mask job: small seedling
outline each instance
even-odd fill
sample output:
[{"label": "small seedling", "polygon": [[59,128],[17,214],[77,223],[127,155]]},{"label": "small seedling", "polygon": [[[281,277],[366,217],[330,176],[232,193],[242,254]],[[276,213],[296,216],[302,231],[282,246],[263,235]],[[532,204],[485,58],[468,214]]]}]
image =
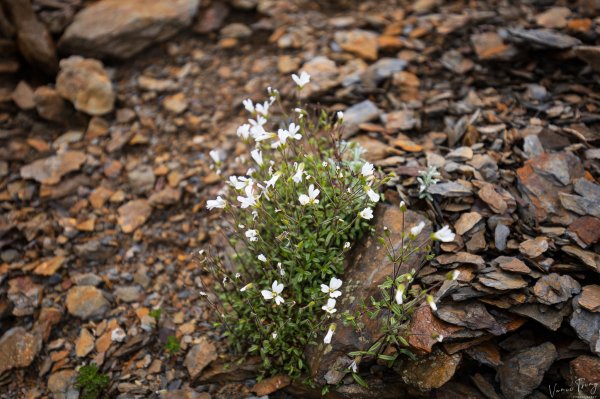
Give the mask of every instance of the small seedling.
[{"label": "small seedling", "polygon": [[175,336],[172,335],[168,337],[164,347],[166,352],[170,354],[168,355],[173,355],[177,353],[181,350],[181,347],[179,342]]},{"label": "small seedling", "polygon": [[76,378],[76,387],[81,389],[81,399],[98,399],[103,390],[107,388],[110,380],[108,376],[99,373],[98,365],[93,364],[83,366],[79,369],[79,373]]},{"label": "small seedling", "polygon": [[155,319],[158,324],[159,321],[162,313],[162,309],[161,308],[158,308],[154,309],[149,312],[149,316]]}]

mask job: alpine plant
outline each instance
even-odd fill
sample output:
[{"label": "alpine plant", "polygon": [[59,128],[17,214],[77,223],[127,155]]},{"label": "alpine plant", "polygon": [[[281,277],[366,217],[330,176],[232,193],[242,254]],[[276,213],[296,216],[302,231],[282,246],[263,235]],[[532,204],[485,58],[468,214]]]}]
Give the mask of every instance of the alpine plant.
[{"label": "alpine plant", "polygon": [[[296,378],[308,370],[304,354],[309,345],[331,343],[335,338],[336,326],[342,322],[337,307],[344,298],[344,283],[342,279],[345,255],[369,227],[375,205],[380,199],[380,188],[388,179],[380,177],[373,165],[362,159],[363,150],[356,144],[341,140],[343,113],[310,112],[299,104],[289,112],[282,108],[279,91],[268,88],[269,99],[261,103],[245,100],[242,105],[249,114],[249,120],[237,129],[238,139],[245,144],[247,152],[237,170],[245,170],[244,174],[226,175],[227,153],[213,150],[210,154],[216,170],[226,183],[216,197],[206,201],[208,211],[222,212],[230,226],[227,240],[232,250],[226,255],[202,251],[200,257],[204,269],[212,274],[214,291],[202,286],[203,297],[215,308],[231,347],[239,356],[259,356],[262,360],[262,375],[285,373]],[[310,75],[304,73],[291,76],[298,93],[310,82]]]}]

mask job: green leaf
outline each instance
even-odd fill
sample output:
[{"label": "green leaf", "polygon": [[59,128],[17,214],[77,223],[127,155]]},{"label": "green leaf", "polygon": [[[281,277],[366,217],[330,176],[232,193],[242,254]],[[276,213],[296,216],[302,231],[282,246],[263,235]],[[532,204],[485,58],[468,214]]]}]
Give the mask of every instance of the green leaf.
[{"label": "green leaf", "polygon": [[361,386],[365,388],[369,388],[368,384],[366,382],[361,376],[356,373],[352,373],[352,376],[357,383]]}]

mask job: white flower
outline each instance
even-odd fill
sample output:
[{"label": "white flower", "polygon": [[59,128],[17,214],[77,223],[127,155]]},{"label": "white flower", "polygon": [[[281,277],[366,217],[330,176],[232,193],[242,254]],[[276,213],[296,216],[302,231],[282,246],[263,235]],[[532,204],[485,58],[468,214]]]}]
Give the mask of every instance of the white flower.
[{"label": "white flower", "polygon": [[304,71],[302,71],[299,77],[295,74],[292,74],[292,78],[293,80],[299,88],[303,88],[310,80],[310,75]]},{"label": "white flower", "polygon": [[331,324],[328,329],[327,333],[324,338],[323,342],[326,344],[330,344],[333,334],[334,333],[336,328],[335,324]]},{"label": "white flower", "polygon": [[335,308],[336,304],[336,300],[332,298],[329,298],[326,305],[322,306],[322,309],[328,313],[331,314],[335,313],[338,310]]},{"label": "white flower", "polygon": [[429,305],[433,311],[437,311],[437,306],[434,300],[433,296],[429,295],[427,295],[426,298],[426,300]]},{"label": "white flower", "polygon": [[284,268],[283,270],[282,265],[280,261],[279,263],[278,261],[277,266],[279,270],[279,274],[283,277],[286,274]]},{"label": "white flower", "polygon": [[425,222],[421,221],[418,225],[415,226],[410,229],[410,234],[415,237],[419,235],[425,226]]},{"label": "white flower", "polygon": [[254,229],[250,229],[245,232],[245,235],[251,243],[252,242],[258,241],[258,231]]},{"label": "white flower", "polygon": [[446,275],[449,280],[453,281],[457,280],[460,275],[461,272],[460,271],[455,269],[456,270],[454,270],[450,272]]},{"label": "white flower", "polygon": [[273,332],[272,334],[272,338],[275,339],[276,339],[278,335],[277,332]]},{"label": "white flower", "polygon": [[236,190],[240,190],[243,189],[249,185],[252,184],[252,180],[244,177],[239,177],[234,175],[229,177],[229,184],[235,188]]},{"label": "white flower", "polygon": [[444,242],[451,242],[455,239],[455,234],[451,231],[448,225],[446,225],[432,235],[433,240],[438,240]]},{"label": "white flower", "polygon": [[285,302],[284,301],[284,300],[280,295],[284,288],[284,286],[282,283],[278,283],[276,279],[272,284],[271,290],[262,290],[261,293],[264,299],[267,300],[274,299],[277,306],[278,305]]},{"label": "white flower", "polygon": [[293,138],[296,140],[300,140],[302,137],[302,135],[298,133],[300,126],[298,126],[294,123],[291,123],[287,129],[279,129],[277,134],[278,138],[278,141],[272,144],[272,148],[277,148],[282,145],[285,145],[288,139],[289,138]]},{"label": "white flower", "polygon": [[274,187],[275,185],[275,184],[279,178],[281,176],[282,172],[277,172],[273,174],[273,176],[267,181],[265,181],[266,186],[265,189],[267,189],[270,187]]},{"label": "white flower", "polygon": [[367,207],[368,208],[366,208],[359,212],[359,216],[364,219],[367,220],[369,220],[373,218],[373,213],[372,209]]},{"label": "white flower", "polygon": [[370,188],[368,188],[367,193],[367,194],[369,198],[372,202],[378,202],[380,198],[379,194]]},{"label": "white flower", "polygon": [[365,177],[368,177],[373,176],[374,171],[374,167],[372,163],[367,162],[362,166],[361,170],[361,174]]},{"label": "white flower", "polygon": [[247,100],[243,100],[242,103],[247,111],[251,113],[255,112],[255,108],[251,99],[245,99]]},{"label": "white flower", "polygon": [[344,247],[344,249],[349,249],[351,245],[350,242],[345,242]]},{"label": "white flower", "polygon": [[340,297],[342,293],[338,290],[342,285],[342,281],[343,280],[332,277],[330,281],[329,285],[323,284],[321,284],[321,292],[329,294],[330,298],[335,298]]},{"label": "white flower", "polygon": [[254,195],[253,189],[252,185],[247,185],[245,189],[246,197],[240,196],[237,197],[237,199],[241,204],[241,208],[246,209],[244,208],[253,207],[257,205],[257,199]]},{"label": "white flower", "polygon": [[337,114],[337,118],[338,120],[342,120],[344,116],[344,113],[342,111],[338,111]]},{"label": "white flower", "polygon": [[264,254],[259,254],[256,258],[262,262],[267,262],[267,259]]},{"label": "white flower", "polygon": [[401,201],[399,205],[399,207],[402,212],[406,212],[407,208],[405,202],[403,201]]},{"label": "white flower", "polygon": [[441,343],[443,341],[444,337],[443,335],[439,334],[438,336],[437,334],[436,340]]},{"label": "white flower", "polygon": [[241,291],[239,292],[245,292],[247,290],[252,288],[253,287],[253,283],[249,283],[247,284],[239,290]]},{"label": "white flower", "polygon": [[299,201],[302,205],[313,204],[317,204],[320,202],[317,198],[320,192],[320,190],[316,189],[315,188],[313,184],[312,183],[309,187],[308,195],[302,193],[299,197]]},{"label": "white flower", "polygon": [[216,164],[218,164],[225,159],[223,157],[222,159],[221,153],[217,150],[211,150],[209,153],[210,156]]},{"label": "white flower", "polygon": [[403,303],[403,296],[405,289],[405,288],[404,284],[398,284],[397,288],[396,286],[395,299],[396,303],[400,305],[401,304]]},{"label": "white flower", "polygon": [[351,363],[350,368],[351,369],[353,373],[357,373],[358,371],[358,366],[356,362],[356,360],[355,360]]},{"label": "white flower", "polygon": [[293,175],[292,180],[296,183],[298,183],[302,181],[302,177],[304,170],[304,163],[300,163],[300,164],[295,163],[294,165],[296,169],[296,173]]},{"label": "white flower", "polygon": [[214,200],[208,200],[207,203],[207,210],[211,210],[215,208],[225,208],[227,203],[221,196],[219,196]]},{"label": "white flower", "polygon": [[257,103],[255,107],[257,113],[263,115],[263,116],[267,116],[268,115],[269,107],[272,104],[266,101],[262,104]]},{"label": "white flower", "polygon": [[255,149],[251,151],[251,155],[252,157],[259,166],[262,166],[263,164],[263,160],[262,153],[259,149]]},{"label": "white flower", "polygon": [[244,124],[240,126],[239,126],[236,133],[238,137],[240,137],[244,139],[248,139],[249,135],[250,137],[250,132],[251,126],[248,124]]}]

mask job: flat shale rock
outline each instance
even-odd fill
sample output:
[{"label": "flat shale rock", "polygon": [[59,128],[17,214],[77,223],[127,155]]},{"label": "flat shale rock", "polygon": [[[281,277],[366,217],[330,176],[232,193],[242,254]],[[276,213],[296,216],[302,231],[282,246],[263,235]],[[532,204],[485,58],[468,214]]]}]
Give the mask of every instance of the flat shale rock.
[{"label": "flat shale rock", "polygon": [[533,216],[537,222],[549,221],[553,223],[568,224],[574,219],[564,208],[560,199],[561,193],[569,194],[572,188],[569,184],[574,180],[583,176],[584,171],[580,159],[569,151],[550,154],[545,153],[526,162],[524,166],[517,170],[518,187],[525,199],[529,202]]},{"label": "flat shale rock", "polygon": [[[575,381],[576,379],[582,379],[582,382],[592,384],[600,384],[600,358],[598,357],[586,355],[581,355],[569,363],[571,373]],[[593,394],[591,391],[589,394]]]},{"label": "flat shale rock", "polygon": [[591,312],[600,312],[600,285],[588,285],[583,288],[581,294],[579,298],[579,305],[585,309]]},{"label": "flat shale rock", "polygon": [[34,101],[36,110],[40,117],[49,121],[61,123],[64,123],[68,117],[72,112],[72,110],[68,104],[58,93],[55,89],[47,86],[39,86],[34,92]]},{"label": "flat shale rock", "polygon": [[499,290],[512,290],[526,287],[528,284],[526,280],[525,280],[518,274],[509,273],[501,271],[493,271],[488,273],[482,274],[478,277],[478,281],[485,286]]},{"label": "flat shale rock", "polygon": [[509,312],[528,317],[536,321],[553,331],[557,331],[562,324],[564,318],[572,313],[571,306],[564,306],[560,309],[554,308],[556,307],[540,304],[525,304],[517,306],[511,308]]},{"label": "flat shale rock", "polygon": [[88,59],[78,56],[72,56],[60,61],[60,71],[57,77],[56,88],[59,94],[64,98],[73,103],[75,109],[90,115],[103,115],[109,113],[114,109],[115,95],[111,81],[101,62],[93,59]]},{"label": "flat shale rock", "polygon": [[85,357],[94,349],[95,345],[95,340],[93,336],[88,329],[82,328],[79,336],[76,342],[75,347],[76,357]]},{"label": "flat shale rock", "polygon": [[43,184],[50,185],[54,185],[58,183],[65,174],[79,169],[86,159],[85,153],[78,151],[67,151],[51,157],[38,160],[28,165],[23,166],[20,171],[21,177],[25,179],[33,179]]},{"label": "flat shale rock", "polygon": [[199,0],[102,0],[85,8],[76,15],[74,21],[66,30],[58,44],[61,51],[68,53],[101,58],[105,57],[122,59],[126,59],[140,52],[155,43],[168,39],[184,28],[190,25],[198,8]]},{"label": "flat shale rock", "polygon": [[429,355],[415,360],[406,361],[394,369],[406,384],[414,387],[420,390],[426,391],[440,387],[450,380],[455,373],[462,359],[462,355],[459,353],[449,355],[437,348]]},{"label": "flat shale rock", "polygon": [[594,244],[600,240],[600,219],[595,217],[589,216],[583,216],[571,223],[568,228],[568,234],[574,235],[579,244],[584,247]]},{"label": "flat shale rock", "polygon": [[600,72],[600,46],[578,46],[573,49],[575,56],[588,63],[596,72]]},{"label": "flat shale rock", "polygon": [[75,379],[78,374],[76,370],[69,369],[71,370],[61,370],[51,375],[48,379],[48,390],[52,393],[52,397],[56,399],[70,399],[79,396],[79,389],[75,387]]},{"label": "flat shale rock", "polygon": [[66,305],[69,313],[84,320],[91,319],[99,319],[107,312],[110,307],[110,304],[104,295],[103,291],[93,286],[75,286],[68,291],[66,299]]},{"label": "flat shale rock", "polygon": [[[351,263],[346,269],[344,277],[343,295],[339,299],[337,308],[339,313],[348,311],[352,314],[360,308],[357,298],[366,298],[379,292],[377,286],[383,282],[392,266],[384,251],[380,250],[379,243],[376,238],[382,234],[385,225],[388,229],[391,241],[397,248],[401,242],[402,221],[405,216],[405,226],[413,226],[422,221],[427,223],[421,234],[424,238],[431,233],[431,223],[416,212],[408,211],[403,214],[397,206],[385,205],[378,205],[375,211],[375,232],[364,238],[361,243],[354,248],[351,258]],[[306,351],[311,376],[319,383],[324,383],[327,372],[334,367],[338,358],[346,359],[348,352],[358,350],[366,350],[368,345],[376,340],[381,333],[380,319],[374,320],[364,315],[365,328],[362,334],[357,333],[352,326],[337,323],[335,338],[330,344],[322,344],[322,338],[318,340],[319,344],[315,346],[309,346]],[[412,268],[417,268],[423,255],[413,254],[400,273],[406,273]]]},{"label": "flat shale rock", "polygon": [[435,316],[446,322],[455,325],[465,327],[472,330],[477,330],[481,329],[486,330],[495,335],[500,335],[506,332],[505,328],[500,324],[496,320],[487,310],[482,303],[474,301],[475,302],[464,302],[444,303],[439,306]]},{"label": "flat shale rock", "polygon": [[492,264],[495,264],[503,270],[514,273],[525,274],[530,274],[531,270],[524,262],[519,259],[514,257],[505,256],[501,256],[496,258],[492,262]]},{"label": "flat shale rock", "polygon": [[133,200],[118,208],[119,216],[118,221],[124,233],[130,233],[134,231],[139,227],[143,225],[150,216],[153,210],[147,200],[141,199]]},{"label": "flat shale rock", "polygon": [[573,311],[570,320],[570,324],[580,338],[590,346],[590,350],[595,354],[600,355],[600,313],[596,312],[590,312],[582,308],[579,302],[581,294],[572,300]]},{"label": "flat shale rock", "polygon": [[202,337],[199,343],[195,344],[189,351],[185,358],[184,365],[187,369],[192,380],[196,379],[200,375],[204,368],[217,358],[216,346],[205,337]]},{"label": "flat shale rock", "polygon": [[520,43],[527,43],[535,47],[564,50],[572,48],[581,44],[580,40],[571,36],[549,29],[533,29],[511,28],[506,30],[510,35],[511,38]]},{"label": "flat shale rock", "polygon": [[524,398],[540,385],[546,372],[557,358],[558,354],[554,345],[550,341],[543,344],[521,352],[511,356],[503,361],[503,364],[498,368],[497,377],[500,382],[500,386],[503,394],[508,398],[520,399]]},{"label": "flat shale rock", "polygon": [[378,47],[377,35],[374,32],[358,29],[350,31],[339,31],[335,33],[335,40],[340,47],[345,51],[352,53],[366,60],[373,61],[377,59]]},{"label": "flat shale rock", "polygon": [[43,294],[43,285],[35,284],[31,278],[27,276],[14,278],[8,281],[9,289],[8,287],[7,295],[8,299],[13,303],[13,308],[12,312],[14,316],[20,317],[29,315],[33,315],[35,311],[41,303]]},{"label": "flat shale rock", "polygon": [[429,306],[422,306],[417,308],[412,317],[408,329],[409,333],[408,338],[408,342],[415,351],[421,353],[431,353],[433,346],[439,341],[433,337],[440,335],[446,337],[462,328],[445,322],[435,317]]},{"label": "flat shale rock", "polygon": [[41,337],[35,334],[28,332],[23,327],[14,327],[4,333],[0,340],[0,375],[9,370],[16,368],[26,367],[30,365],[42,347],[42,342]]},{"label": "flat shale rock", "polygon": [[519,245],[519,251],[523,254],[530,258],[535,258],[541,255],[548,250],[548,240],[544,237],[536,237],[538,238],[526,240]]},{"label": "flat shale rock", "polygon": [[533,292],[539,302],[548,305],[558,304],[564,302],[581,291],[581,287],[579,283],[571,277],[567,275],[560,275],[556,273],[552,273],[552,274],[544,276],[538,280],[533,289]]}]

